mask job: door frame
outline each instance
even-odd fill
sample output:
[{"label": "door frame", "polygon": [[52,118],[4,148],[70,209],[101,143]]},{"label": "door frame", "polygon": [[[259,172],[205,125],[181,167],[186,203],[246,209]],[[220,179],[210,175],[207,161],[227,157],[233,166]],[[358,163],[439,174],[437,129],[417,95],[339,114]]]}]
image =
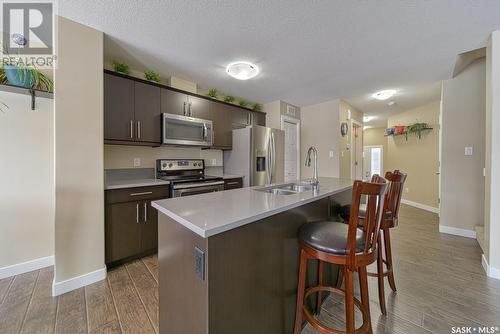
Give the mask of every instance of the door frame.
[{"label": "door frame", "polygon": [[[296,128],[297,134],[296,132],[297,144],[297,175],[298,179],[301,179],[301,172],[300,168],[301,164],[300,165],[301,157],[300,151],[301,147],[301,140],[300,135],[301,129],[300,120],[296,118],[284,115],[281,115],[281,120],[280,122],[281,130],[285,131],[285,122],[293,123],[297,126]],[[284,140],[285,142],[286,140],[286,134]]]},{"label": "door frame", "polygon": [[363,123],[353,119],[351,119],[351,126],[350,133],[351,131],[350,142],[350,152],[351,150],[350,159],[350,175],[351,179],[355,179],[355,164],[354,166],[355,160],[355,153],[356,153],[353,148],[355,147],[355,142],[356,138],[354,134],[354,128],[355,126],[360,128],[361,130],[361,180],[363,177],[363,167],[362,163],[363,163],[362,155],[364,147],[363,142],[364,142],[363,133],[364,132],[363,127]]},{"label": "door frame", "polygon": [[[385,173],[384,172],[384,146],[382,145],[364,145],[363,148],[363,152],[365,148],[380,148],[381,150],[381,165],[380,163],[381,169],[380,167],[382,175],[379,175],[383,177],[384,177]],[[363,159],[364,161],[364,157],[363,155]],[[364,168],[364,165],[363,166]],[[371,171],[370,172],[371,174]]]}]

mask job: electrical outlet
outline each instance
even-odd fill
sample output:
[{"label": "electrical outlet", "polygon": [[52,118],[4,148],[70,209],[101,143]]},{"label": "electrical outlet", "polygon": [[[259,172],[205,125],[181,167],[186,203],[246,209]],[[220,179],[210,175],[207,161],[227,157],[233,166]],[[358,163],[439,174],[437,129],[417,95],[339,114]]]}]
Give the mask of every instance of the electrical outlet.
[{"label": "electrical outlet", "polygon": [[212,166],[216,166],[217,164],[217,158],[216,160],[215,158],[211,160],[211,162]]},{"label": "electrical outlet", "polygon": [[464,151],[464,155],[467,156],[472,156],[473,154],[473,147],[465,147]]},{"label": "electrical outlet", "polygon": [[334,157],[334,152],[335,151],[331,150],[329,152],[329,157],[332,158]]},{"label": "electrical outlet", "polygon": [[136,167],[140,167],[141,165],[141,159],[139,158],[134,158],[133,161],[133,166]]},{"label": "electrical outlet", "polygon": [[409,187],[406,187],[405,190],[406,193],[409,193],[410,192]]},{"label": "electrical outlet", "polygon": [[197,277],[202,280],[205,280],[205,253],[197,247],[195,247],[195,272]]}]

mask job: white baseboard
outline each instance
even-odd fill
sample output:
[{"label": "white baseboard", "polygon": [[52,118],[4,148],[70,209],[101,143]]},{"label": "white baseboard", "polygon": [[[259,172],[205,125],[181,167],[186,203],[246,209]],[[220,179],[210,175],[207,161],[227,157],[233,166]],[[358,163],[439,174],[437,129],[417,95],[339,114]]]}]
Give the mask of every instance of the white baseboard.
[{"label": "white baseboard", "polygon": [[439,214],[439,208],[437,208],[427,205],[411,201],[403,199],[401,199],[401,203],[418,208],[430,212]]},{"label": "white baseboard", "polygon": [[470,238],[476,239],[476,231],[472,230],[465,229],[447,226],[441,225],[440,223],[439,228],[439,232],[442,233],[460,236]]},{"label": "white baseboard", "polygon": [[0,279],[13,276],[32,271],[40,269],[46,267],[54,265],[54,256],[45,257],[32,260],[12,265],[0,268]]},{"label": "white baseboard", "polygon": [[495,268],[490,266],[487,261],[483,253],[482,258],[482,264],[483,268],[488,276],[492,278],[499,279],[500,281],[500,269]]},{"label": "white baseboard", "polygon": [[53,282],[52,289],[52,294],[54,297],[68,292],[91,284],[102,280],[106,278],[107,274],[106,266],[103,268],[95,271],[60,282]]}]

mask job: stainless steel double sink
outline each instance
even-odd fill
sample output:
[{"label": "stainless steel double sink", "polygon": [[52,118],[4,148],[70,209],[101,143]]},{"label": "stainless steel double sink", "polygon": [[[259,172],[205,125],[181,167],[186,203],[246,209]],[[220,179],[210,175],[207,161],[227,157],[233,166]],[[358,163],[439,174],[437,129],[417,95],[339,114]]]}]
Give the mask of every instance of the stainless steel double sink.
[{"label": "stainless steel double sink", "polygon": [[290,195],[300,193],[307,191],[313,190],[313,185],[309,182],[298,182],[294,183],[290,183],[255,189],[257,191],[269,193],[279,195]]}]

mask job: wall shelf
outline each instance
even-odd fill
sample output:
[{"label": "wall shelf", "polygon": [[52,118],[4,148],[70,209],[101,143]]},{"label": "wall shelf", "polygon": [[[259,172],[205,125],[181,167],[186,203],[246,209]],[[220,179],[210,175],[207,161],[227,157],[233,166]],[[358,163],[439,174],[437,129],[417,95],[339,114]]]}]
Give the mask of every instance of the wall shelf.
[{"label": "wall shelf", "polygon": [[[384,135],[385,137],[394,136],[400,136],[408,134],[405,132],[406,133],[396,134]],[[433,128],[431,127],[427,127],[429,128],[423,128],[422,131],[429,130],[433,130]]]},{"label": "wall shelf", "polygon": [[36,89],[32,89],[23,87],[10,85],[6,84],[0,84],[0,91],[3,91],[11,93],[22,94],[31,96],[31,109],[35,111],[35,101],[36,97],[40,97],[52,99],[54,98],[54,94],[51,92]]}]

